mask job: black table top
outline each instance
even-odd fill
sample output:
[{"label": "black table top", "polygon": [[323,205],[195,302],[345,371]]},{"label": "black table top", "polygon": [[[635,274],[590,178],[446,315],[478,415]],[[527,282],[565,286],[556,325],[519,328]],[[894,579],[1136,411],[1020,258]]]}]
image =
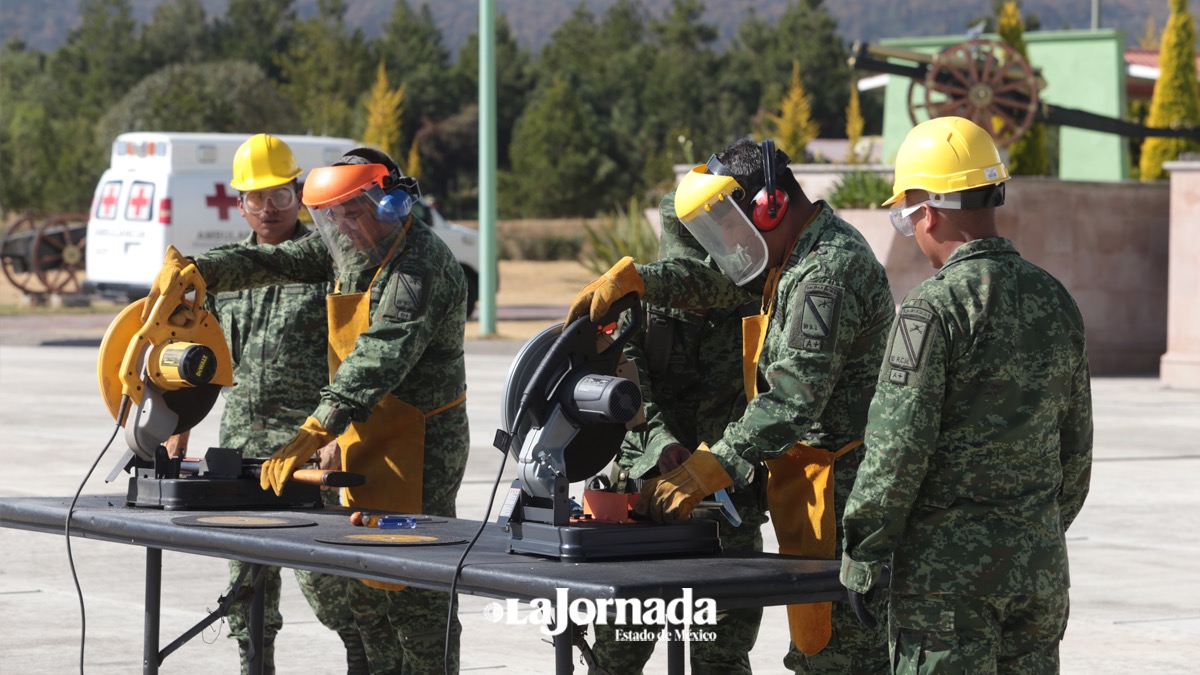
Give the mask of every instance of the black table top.
[{"label": "black table top", "polygon": [[[340,507],[310,510],[246,511],[172,511],[127,507],[122,496],[81,496],[71,517],[71,535],[173,551],[338,574],[442,590],[448,589],[466,544],[479,529],[480,521],[447,518],[419,524],[416,530],[381,530],[351,526],[348,509]],[[558,589],[566,589],[571,598],[676,598],[683,588],[693,588],[693,596],[711,598],[722,608],[778,605],[843,599],[845,591],[838,580],[839,562],[807,559],[767,553],[698,555],[651,559],[569,562],[506,551],[508,534],[490,522],[466,559],[459,578],[458,592],[501,598],[554,598]],[[63,535],[69,497],[0,498],[0,526]],[[414,546],[350,545],[323,541],[360,533],[399,533],[431,536],[462,543]],[[299,527],[240,528],[195,526],[182,523],[197,516],[270,517],[307,523]]]}]

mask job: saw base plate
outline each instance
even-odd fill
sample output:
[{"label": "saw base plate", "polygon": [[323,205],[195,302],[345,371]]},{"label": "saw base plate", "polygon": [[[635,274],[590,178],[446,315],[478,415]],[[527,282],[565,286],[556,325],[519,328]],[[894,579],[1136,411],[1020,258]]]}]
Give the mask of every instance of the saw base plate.
[{"label": "saw base plate", "polygon": [[273,491],[261,489],[258,480],[246,478],[217,478],[191,477],[173,479],[154,478],[152,469],[149,476],[130,477],[126,503],[130,506],[168,510],[237,510],[299,508],[323,508],[320,486],[291,481],[285,484],[282,496],[276,496]]},{"label": "saw base plate", "polygon": [[560,526],[530,521],[520,522],[510,521],[507,526],[510,532],[508,552],[540,555],[570,562],[620,558],[639,558],[694,554],[702,555],[719,553],[721,549],[717,522],[710,520],[694,520],[678,523],[595,523]]}]

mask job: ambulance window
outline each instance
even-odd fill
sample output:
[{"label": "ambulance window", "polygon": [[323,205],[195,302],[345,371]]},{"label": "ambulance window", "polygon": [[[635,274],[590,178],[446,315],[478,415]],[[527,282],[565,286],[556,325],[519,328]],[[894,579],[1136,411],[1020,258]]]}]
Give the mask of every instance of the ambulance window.
[{"label": "ambulance window", "polygon": [[217,156],[217,151],[215,146],[211,145],[199,145],[197,148],[197,160],[201,163],[215,163]]},{"label": "ambulance window", "polygon": [[126,221],[149,221],[152,214],[155,185],[151,182],[141,181],[134,181],[130,189],[126,204],[125,217]]},{"label": "ambulance window", "polygon": [[122,181],[107,181],[101,186],[98,198],[95,205],[95,218],[99,219],[110,220],[115,219],[117,215],[119,198],[122,185]]}]

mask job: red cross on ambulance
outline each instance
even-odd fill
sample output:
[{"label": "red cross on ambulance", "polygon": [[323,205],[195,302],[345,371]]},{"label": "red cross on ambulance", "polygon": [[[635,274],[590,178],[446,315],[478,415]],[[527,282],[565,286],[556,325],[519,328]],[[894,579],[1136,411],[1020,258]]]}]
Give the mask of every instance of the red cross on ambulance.
[{"label": "red cross on ambulance", "polygon": [[120,181],[113,181],[105,184],[103,188],[102,195],[99,204],[99,210],[97,217],[105,219],[114,219],[116,216],[116,208],[121,185]]},{"label": "red cross on ambulance", "polygon": [[150,206],[152,202],[154,193],[154,187],[153,183],[137,181],[133,183],[126,209],[126,220],[135,221],[146,221],[150,219],[151,213]]},{"label": "red cross on ambulance", "polygon": [[215,194],[205,196],[206,205],[218,209],[219,213],[218,217],[220,221],[225,221],[229,220],[229,210],[237,206],[238,197],[235,195],[227,195],[225,191],[225,183],[215,183]]}]

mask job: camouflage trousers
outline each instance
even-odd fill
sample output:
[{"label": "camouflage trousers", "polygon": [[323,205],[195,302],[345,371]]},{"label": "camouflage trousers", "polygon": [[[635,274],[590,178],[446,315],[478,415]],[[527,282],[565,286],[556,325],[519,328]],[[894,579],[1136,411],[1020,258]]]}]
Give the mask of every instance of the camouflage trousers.
[{"label": "camouflage trousers", "polygon": [[1000,672],[1030,674],[1055,674],[1059,672],[1059,645],[1065,631],[1069,610],[1068,592],[1064,590],[1052,593],[1028,596],[972,596],[953,594],[910,595],[898,594],[892,597],[890,618],[890,644],[895,673],[902,675],[957,673],[988,675]]},{"label": "camouflage trousers", "polygon": [[[352,584],[361,585],[352,579],[304,570],[293,570],[302,593],[321,624],[337,633],[347,647],[350,666],[361,660],[361,641],[350,606],[349,591]],[[284,624],[279,607],[282,581],[280,567],[263,567],[264,617],[264,672],[273,672],[274,638]],[[241,649],[243,675],[248,671],[249,619],[252,598],[247,594],[231,604],[228,616],[229,637],[237,640]],[[229,563],[231,585],[235,583],[245,563],[231,559]],[[337,504],[336,492],[328,491],[322,495],[326,503]],[[248,585],[253,582],[248,573],[242,584]]]},{"label": "camouflage trousers", "polygon": [[[716,626],[703,626],[703,631],[715,633],[715,639],[707,642],[691,642],[689,648],[691,672],[695,674],[738,675],[751,673],[749,654],[756,642],[763,612],[761,608],[742,608],[721,611]],[[617,641],[616,627],[609,624],[595,624],[595,639],[594,648],[597,664],[610,675],[629,675],[641,673],[656,647],[656,641]],[[757,502],[758,498],[749,491],[733,492],[734,501],[744,522],[737,528],[729,526],[720,515],[711,516],[719,520],[721,542],[724,552],[760,552],[763,547],[760,525],[767,520]],[[636,629],[636,626],[623,626],[623,630]]]},{"label": "camouflage trousers", "polygon": [[[350,607],[363,640],[372,675],[396,675],[458,673],[461,626],[458,619],[456,597],[451,610],[451,597],[448,593],[410,587],[397,591],[373,588],[355,580],[350,587]],[[431,426],[427,428],[425,460],[423,478],[423,512],[428,515],[455,517],[455,502],[466,460],[466,436],[465,405],[431,418]],[[456,424],[461,434],[445,433],[433,425],[449,422]],[[448,612],[450,621],[449,668],[445,668],[445,653]],[[455,417],[461,417],[461,422],[454,422]]]},{"label": "camouflage trousers", "polygon": [[887,647],[887,625],[888,598],[887,593],[878,593],[868,604],[868,610],[879,623],[874,629],[866,628],[857,618],[847,602],[834,602],[832,606],[832,636],[826,647],[815,655],[806,655],[789,640],[789,650],[783,662],[786,668],[796,673],[828,675],[885,675],[890,672]]}]

